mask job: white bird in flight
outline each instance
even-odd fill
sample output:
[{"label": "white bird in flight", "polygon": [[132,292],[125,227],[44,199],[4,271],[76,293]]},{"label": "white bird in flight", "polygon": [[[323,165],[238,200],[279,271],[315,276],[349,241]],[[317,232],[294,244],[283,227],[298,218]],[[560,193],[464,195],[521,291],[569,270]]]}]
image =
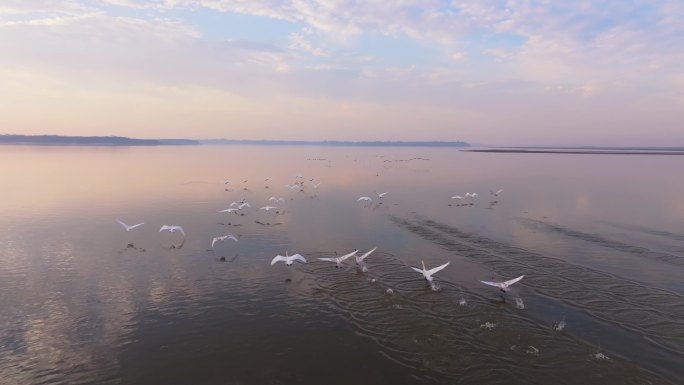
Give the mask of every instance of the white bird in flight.
[{"label": "white bird in flight", "polygon": [[251,205],[249,203],[245,202],[244,202],[240,204],[236,207],[240,210],[241,210],[245,207],[250,207],[251,209]]},{"label": "white bird in flight", "polygon": [[226,234],[228,235],[214,237],[212,240],[211,248],[213,249],[214,246],[216,242],[218,242],[222,243],[227,239],[231,239],[237,242],[238,240],[235,236],[231,234]]},{"label": "white bird in flight", "polygon": [[340,268],[341,267],[341,263],[350,257],[355,255],[358,251],[358,248],[357,250],[339,257],[332,257],[318,258],[318,260],[331,262],[335,262],[336,264],[336,268]]},{"label": "white bird in flight", "polygon": [[499,288],[505,294],[508,290],[509,286],[521,280],[524,276],[525,275],[522,275],[518,277],[507,281],[501,282],[479,281],[487,285],[493,286]]},{"label": "white bird in flight", "polygon": [[271,206],[264,206],[259,209],[259,210],[263,210],[268,211],[275,209],[277,209],[277,207]]},{"label": "white bird in flight", "polygon": [[429,270],[426,269],[423,261],[421,261],[422,263],[422,269],[414,267],[410,267],[415,271],[422,274],[427,282],[432,282],[433,280],[432,274],[433,275],[443,269],[451,263],[449,262],[448,262],[442,265]]},{"label": "white bird in flight", "polygon": [[361,197],[357,199],[358,202],[363,201],[371,202],[373,201],[370,197],[364,196]]},{"label": "white bird in flight", "polygon": [[272,202],[279,203],[284,201],[284,198],[280,197],[277,197],[273,196],[269,198],[269,201]]},{"label": "white bird in flight", "polygon": [[495,196],[498,196],[502,191],[503,193],[503,189],[500,189],[496,191],[491,191],[491,194]]},{"label": "white bird in flight", "polygon": [[133,225],[128,225],[120,220],[117,219],[116,222],[117,222],[124,227],[124,228],[127,232],[131,230],[144,224],[145,223],[140,223]]},{"label": "white bird in flight", "polygon": [[388,192],[378,193],[376,191],[376,193],[378,197],[379,198],[383,198],[386,194],[387,196]]},{"label": "white bird in flight", "polygon": [[231,213],[235,212],[239,210],[238,208],[230,208],[226,209],[218,211],[220,213]]},{"label": "white bird in flight", "polygon": [[163,232],[161,231],[167,230],[172,233],[176,231],[176,230],[180,231],[185,237],[185,233],[182,227],[177,225],[164,225],[160,228],[159,232]]},{"label": "white bird in flight", "polygon": [[360,256],[355,256],[356,263],[360,265],[362,265],[365,258],[367,257],[377,249],[377,247],[374,248]]},{"label": "white bird in flight", "polygon": [[294,261],[298,261],[302,263],[306,263],[307,262],[305,258],[301,255],[300,254],[296,254],[291,256],[290,257],[286,251],[286,256],[278,255],[271,260],[271,266],[280,261],[284,261],[287,266],[293,265]]}]

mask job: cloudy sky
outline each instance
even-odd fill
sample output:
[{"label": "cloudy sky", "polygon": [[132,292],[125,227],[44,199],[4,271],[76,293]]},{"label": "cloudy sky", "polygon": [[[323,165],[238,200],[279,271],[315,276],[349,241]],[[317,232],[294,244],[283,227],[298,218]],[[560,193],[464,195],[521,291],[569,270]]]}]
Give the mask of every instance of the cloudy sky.
[{"label": "cloudy sky", "polygon": [[146,138],[172,137],[199,138],[341,140],[464,140],[475,143],[506,145],[684,145],[684,0],[562,0],[458,1],[420,0],[385,1],[317,0],[0,0],[0,133],[86,135],[119,135]]}]

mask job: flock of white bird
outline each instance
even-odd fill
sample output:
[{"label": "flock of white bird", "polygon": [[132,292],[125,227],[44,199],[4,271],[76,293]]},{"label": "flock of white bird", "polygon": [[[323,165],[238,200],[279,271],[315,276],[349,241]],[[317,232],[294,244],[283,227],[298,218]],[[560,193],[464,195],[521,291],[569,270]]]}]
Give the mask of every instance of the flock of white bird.
[{"label": "flock of white bird", "polygon": [[[374,248],[360,256],[355,255],[359,252],[359,249],[339,257],[319,257],[318,260],[336,263],[335,267],[340,268],[343,262],[351,257],[356,256],[356,264],[364,271],[367,271],[364,261],[369,255],[378,248]],[[445,268],[451,263],[449,262],[431,269],[427,269],[421,260],[422,268],[414,267],[410,268],[421,274],[426,281],[431,284],[433,281],[433,275]],[[278,255],[272,259],[271,266],[279,262],[284,262],[287,266],[291,266],[296,261],[302,263],[307,263],[306,258],[300,254],[290,256],[287,252],[285,256]],[[523,275],[516,278],[502,282],[484,281],[479,281],[485,284],[496,287],[504,293],[508,291],[510,286],[520,281],[525,276]]]},{"label": "flock of white bird", "polygon": [[[364,272],[368,270],[364,260],[378,248],[376,247],[359,256],[355,255],[360,251],[358,249],[338,257],[319,257],[318,260],[335,263],[335,268],[341,268],[344,261],[354,256],[358,267]],[[421,262],[422,267],[410,267],[415,271],[421,274],[427,283],[432,286],[434,275],[448,266],[449,262],[428,270],[422,260]],[[287,251],[285,256],[277,255],[272,259],[270,265],[274,265],[278,262],[284,262],[286,266],[292,266],[294,262],[307,263],[306,258],[300,254],[289,255]],[[501,292],[506,293],[510,286],[520,281],[525,275],[520,276],[503,282],[485,281],[479,281],[485,284],[498,288]],[[228,209],[219,210],[218,213],[238,213],[243,209],[253,207],[245,200],[231,202]],[[314,179],[309,179],[299,174],[294,177],[298,179],[293,185],[288,184],[284,186],[292,190],[298,188],[303,192],[304,180],[308,180],[313,188],[317,189],[322,182],[313,183]],[[212,238],[211,245],[212,250],[216,243],[222,243],[227,240],[239,241],[232,233]],[[178,231],[185,237],[185,232],[182,226],[176,225],[162,225],[158,232],[168,231],[172,233]],[[143,225],[144,222],[133,225],[129,225],[118,219],[116,221],[128,232]],[[450,197],[454,199],[473,199],[478,197],[477,193],[466,192],[463,196],[457,195]],[[360,196],[356,202],[372,203],[373,199],[368,196]],[[286,198],[271,196],[267,201],[277,203],[284,202]],[[269,211],[279,209],[274,206],[262,206],[258,210]],[[374,192],[379,200],[384,198],[389,192],[385,191],[380,193]],[[491,191],[492,196],[499,196],[504,190]],[[270,178],[264,179],[267,183]],[[225,184],[232,183],[226,180]],[[248,182],[244,179],[243,183]]]}]

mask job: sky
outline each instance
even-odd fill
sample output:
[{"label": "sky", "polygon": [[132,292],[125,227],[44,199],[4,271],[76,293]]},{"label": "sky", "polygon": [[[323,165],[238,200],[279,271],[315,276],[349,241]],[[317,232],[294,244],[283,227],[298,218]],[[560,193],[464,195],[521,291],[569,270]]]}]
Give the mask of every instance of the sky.
[{"label": "sky", "polygon": [[684,146],[684,0],[513,0],[507,1],[477,0],[455,1],[423,0],[380,1],[336,0],[0,0],[0,134],[116,135],[143,138],[327,140],[461,140],[477,144],[504,145],[613,145]]}]

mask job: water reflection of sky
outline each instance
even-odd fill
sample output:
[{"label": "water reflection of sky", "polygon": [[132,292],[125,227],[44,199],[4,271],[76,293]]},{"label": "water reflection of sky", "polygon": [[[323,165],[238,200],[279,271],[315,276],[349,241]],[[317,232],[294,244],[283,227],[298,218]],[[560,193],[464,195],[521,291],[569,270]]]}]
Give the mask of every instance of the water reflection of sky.
[{"label": "water reflection of sky", "polygon": [[[21,371],[24,366],[41,368],[45,377],[65,375],[44,368],[76,366],[72,379],[99,370],[116,374],[118,362],[101,359],[112,348],[135,344],[141,325],[156,319],[190,322],[223,301],[240,317],[255,317],[251,301],[277,306],[264,298],[277,298],[286,314],[302,317],[318,290],[302,274],[303,267],[268,266],[275,254],[302,252],[309,258],[377,247],[407,264],[452,262],[452,266],[439,274],[442,279],[477,289],[477,277],[494,275],[484,267],[430,243],[394,225],[387,217],[426,218],[535,252],[618,274],[653,285],[683,292],[680,281],[683,267],[643,258],[639,253],[611,248],[593,238],[584,239],[524,222],[528,219],[574,231],[569,234],[599,234],[600,238],[675,255],[684,248],[684,208],[684,180],[670,175],[684,162],[680,157],[464,153],[453,149],[403,148],[257,147],[154,147],[126,148],[4,147],[0,155],[0,176],[3,180],[1,229],[0,284],[2,309],[3,324],[2,377],[30,381],[36,370]],[[181,224],[188,234],[182,249],[168,249],[158,230],[162,224]],[[238,199],[245,199],[254,206],[245,217],[217,212]],[[323,182],[314,190],[307,181],[303,192],[286,188],[298,174]],[[257,211],[271,196],[286,197],[279,214]],[[476,191],[480,196],[473,207],[456,207],[462,202],[449,197]],[[228,241],[210,250],[211,237],[229,233],[239,236],[240,242]],[[131,223],[145,222],[144,226],[127,234],[114,220],[118,218]],[[366,207],[355,200],[362,195],[372,196],[375,202]],[[390,191],[380,206],[375,192]],[[504,189],[499,198],[491,195],[489,190]],[[232,263],[216,263],[222,255]],[[257,222],[278,224],[265,227]],[[146,252],[126,246],[130,243]],[[272,317],[266,310],[260,316]]]}]

